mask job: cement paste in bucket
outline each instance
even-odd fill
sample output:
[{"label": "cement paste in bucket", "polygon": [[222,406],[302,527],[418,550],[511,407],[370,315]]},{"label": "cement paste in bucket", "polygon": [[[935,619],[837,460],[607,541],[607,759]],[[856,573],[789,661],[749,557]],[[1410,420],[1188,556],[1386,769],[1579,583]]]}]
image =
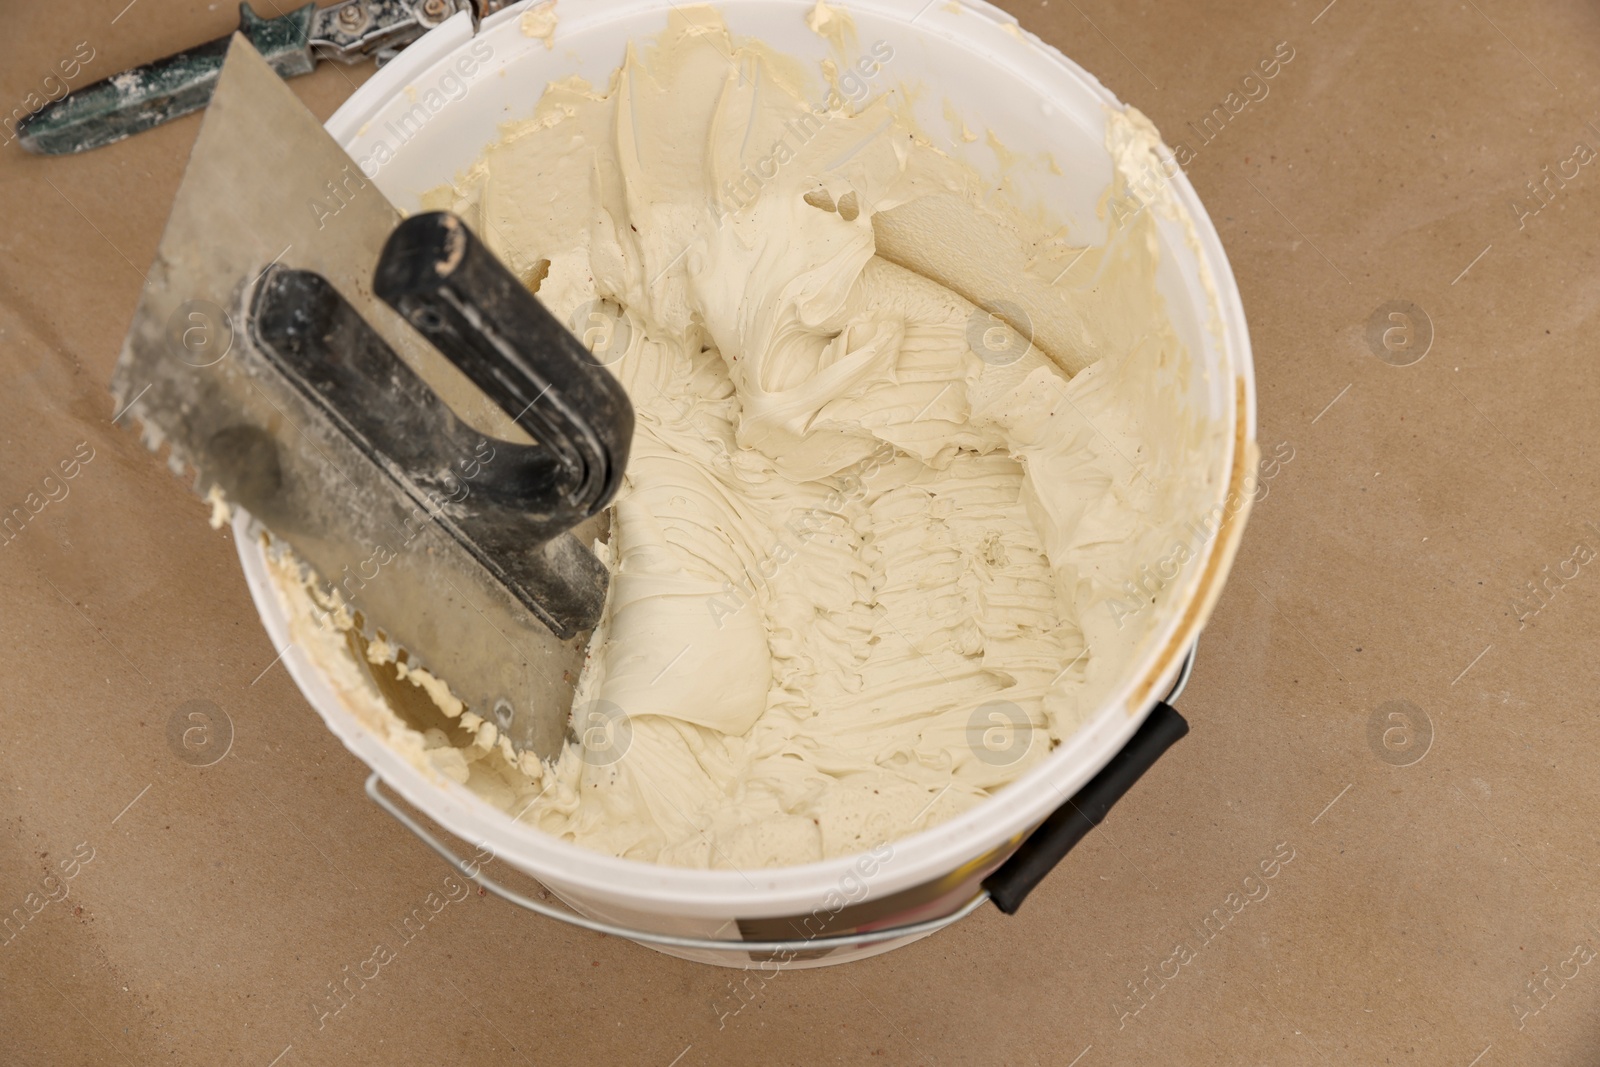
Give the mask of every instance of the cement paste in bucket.
[{"label": "cement paste in bucket", "polygon": [[[1147,121],[990,6],[870,0],[843,8],[784,0],[749,0],[684,11],[662,2],[565,1],[490,18],[475,36],[465,15],[434,31],[363,86],[327,125],[368,177],[403,211],[452,207],[581,334],[627,386],[641,415],[630,478],[606,557],[626,577],[625,553],[670,553],[681,533],[651,544],[650,531],[720,507],[722,482],[700,496],[660,473],[694,458],[742,487],[771,483],[812,497],[784,503],[832,518],[877,501],[892,516],[897,485],[928,512],[941,491],[967,503],[939,515],[956,526],[975,510],[1036,538],[998,539],[984,560],[1027,648],[976,632],[921,649],[898,631],[938,612],[926,545],[910,552],[920,599],[903,600],[897,634],[928,668],[905,694],[871,699],[911,728],[922,765],[882,770],[881,752],[831,749],[835,779],[906,795],[832,807],[781,788],[829,774],[825,759],[788,778],[789,764],[766,764],[767,790],[689,814],[663,792],[664,819],[698,827],[664,844],[582,794],[680,750],[699,736],[771,738],[773,598],[790,603],[834,579],[818,535],[725,572],[731,588],[695,588],[690,611],[630,628],[622,603],[609,606],[577,699],[596,721],[553,769],[497,751],[493,725],[452,703],[437,678],[412,677],[478,739],[426,736],[395,712],[392,657],[313,627],[306,591],[243,515],[236,524],[241,560],[264,623],[307,699],[384,784],[489,861],[530,875],[585,917],[649,934],[729,941],[728,949],[653,944],[681,957],[731,966],[833,964],[876,954],[924,935],[774,954],[747,945],[912,925],[967,911],[984,876],[1113,758],[1171,686],[1222,585],[1255,487],[1253,387],[1243,312],[1220,243],[1180,169]],[[682,252],[654,249],[626,307],[593,276],[625,267],[524,245],[571,222],[558,216],[593,159],[549,149],[552,132],[606,147],[625,118],[620,182],[603,221],[631,217]],[[640,118],[660,151],[678,125],[713,141],[736,121],[738,167],[691,168],[692,202],[672,202],[673,173],[650,163]],[[765,88],[767,107],[786,88],[814,120],[764,130],[772,146],[747,149]],[[811,373],[751,364],[799,330],[823,334]],[[780,199],[819,238],[787,248],[753,205]],[[942,329],[968,370],[939,389],[938,353],[917,357],[915,341]],[[844,368],[881,384],[863,398],[845,380],[809,409],[784,403]],[[718,364],[718,378],[677,377],[670,366],[747,345],[751,360]],[[725,417],[730,381],[745,404],[718,430],[675,431],[671,414]],[[818,727],[849,735],[848,701],[817,698]],[[1015,621],[1055,596],[1068,605],[1054,630]],[[940,671],[965,654],[982,662],[970,693]],[[742,303],[704,282],[718,270],[766,298]],[[661,582],[613,579],[612,599],[660,596]],[[486,433],[512,435],[464,398],[462,415]],[[843,273],[818,270],[817,247],[829,254],[854,261]],[[830,418],[866,434],[819,437]],[[866,685],[822,667],[817,679]],[[683,352],[660,357],[673,331]]]}]

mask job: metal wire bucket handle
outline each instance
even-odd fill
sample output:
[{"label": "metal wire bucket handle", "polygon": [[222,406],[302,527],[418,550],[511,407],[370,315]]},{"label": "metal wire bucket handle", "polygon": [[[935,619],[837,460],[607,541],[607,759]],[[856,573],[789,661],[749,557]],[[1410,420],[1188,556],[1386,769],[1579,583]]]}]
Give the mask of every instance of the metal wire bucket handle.
[{"label": "metal wire bucket handle", "polygon": [[[1133,737],[1079,793],[1048,817],[997,870],[984,879],[979,893],[948,916],[892,927],[830,936],[762,941],[692,937],[651,932],[593,919],[535,900],[486,876],[478,866],[464,861],[382,790],[379,773],[369,775],[364,789],[370,798],[466,878],[512,904],[563,923],[636,942],[680,948],[745,953],[809,952],[821,949],[854,947],[935,932],[963,919],[992,899],[1005,914],[1013,914],[1027,895],[1074,846],[1103,820],[1110,808],[1170,746],[1187,733],[1188,725],[1166,701],[1158,703]],[[1175,700],[1188,681],[1194,655],[1193,648],[1167,700]]]}]

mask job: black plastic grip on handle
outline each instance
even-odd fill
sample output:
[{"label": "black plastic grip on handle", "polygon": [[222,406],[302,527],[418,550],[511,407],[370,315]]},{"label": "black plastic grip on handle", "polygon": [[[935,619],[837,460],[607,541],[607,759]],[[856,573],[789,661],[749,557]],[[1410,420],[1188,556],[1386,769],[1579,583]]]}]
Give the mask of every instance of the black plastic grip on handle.
[{"label": "black plastic grip on handle", "polygon": [[1159,702],[1126,745],[1074,797],[1044,820],[1010,858],[982,883],[997,907],[1006,914],[1014,914],[1027,896],[1077,843],[1102,822],[1111,808],[1170,747],[1188,733],[1188,724],[1173,707]]},{"label": "black plastic grip on handle", "polygon": [[[533,614],[564,640],[596,625],[603,609],[608,579],[606,567],[567,532],[603,507],[620,482],[631,442],[634,412],[621,385],[454,216],[434,214],[403,222],[385,245],[373,287],[536,439],[531,445],[486,438],[460,419],[326,279],[316,273],[271,265],[261,274],[248,298],[253,341],[287,381],[408,497],[411,522],[435,521]],[[258,434],[211,442],[213,451],[261,448]]]},{"label": "black plastic grip on handle", "polygon": [[443,211],[407,217],[390,236],[381,255],[374,278],[374,292],[394,308],[559,461],[563,474],[557,488],[576,512],[595,514],[618,489],[631,445],[634,411],[622,386],[563,324],[559,323],[458,217]]}]

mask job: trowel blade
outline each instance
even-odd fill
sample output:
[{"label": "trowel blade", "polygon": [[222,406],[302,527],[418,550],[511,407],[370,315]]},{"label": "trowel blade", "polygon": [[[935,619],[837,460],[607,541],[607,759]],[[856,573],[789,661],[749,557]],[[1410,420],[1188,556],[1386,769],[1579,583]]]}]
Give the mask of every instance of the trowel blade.
[{"label": "trowel blade", "polygon": [[111,383],[120,424],[139,424],[152,451],[170,444],[169,463],[177,473],[193,468],[197,494],[219,488],[228,501],[244,508],[316,572],[319,588],[334,584],[363,621],[362,631],[405,650],[407,661],[445,679],[470,710],[498,725],[517,750],[553,758],[561,749],[587,634],[562,642],[434,521],[417,522],[415,503],[320,412],[291,387],[252,343],[241,299],[268,266],[277,263],[322,274],[460,417],[487,436],[527,442],[528,437],[370,291],[374,266],[400,215],[243,37],[235,35]]}]

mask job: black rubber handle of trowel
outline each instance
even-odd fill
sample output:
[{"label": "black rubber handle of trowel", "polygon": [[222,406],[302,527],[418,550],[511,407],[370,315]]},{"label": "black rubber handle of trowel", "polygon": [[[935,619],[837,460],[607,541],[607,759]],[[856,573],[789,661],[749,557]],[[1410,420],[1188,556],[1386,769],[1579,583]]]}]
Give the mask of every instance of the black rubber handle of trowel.
[{"label": "black rubber handle of trowel", "polygon": [[563,324],[559,322],[458,217],[445,211],[410,216],[395,229],[384,247],[374,277],[374,292],[401,314],[559,462],[565,474],[561,488],[574,510],[593,514],[619,487],[631,444],[634,411],[622,386]]},{"label": "black rubber handle of trowel", "polygon": [[[563,640],[596,625],[605,600],[607,569],[574,538],[562,536],[593,512],[574,508],[564,497],[568,481],[557,459],[545,447],[486,438],[460,419],[326,278],[313,272],[272,265],[263,272],[252,296],[248,320],[254,345],[302,399],[371,463],[343,474],[332,492],[302,485],[299,492],[283,489],[273,440],[242,425],[218,434],[207,445],[212,457],[249,473],[255,487],[246,496],[259,517],[291,530],[308,521],[312,529],[342,530],[340,521],[318,513],[353,507],[399,506],[387,516],[398,546],[412,539],[423,524],[436,523],[500,584]],[[363,541],[336,547],[354,551],[347,572],[370,566],[372,546]]]},{"label": "black rubber handle of trowel", "polygon": [[1188,733],[1188,724],[1173,707],[1159,702],[1126,745],[1074,797],[1044,820],[1009,859],[982,883],[997,907],[1006,914],[1014,914],[1027,896],[1077,843],[1102,822],[1111,808],[1170,747]]}]

